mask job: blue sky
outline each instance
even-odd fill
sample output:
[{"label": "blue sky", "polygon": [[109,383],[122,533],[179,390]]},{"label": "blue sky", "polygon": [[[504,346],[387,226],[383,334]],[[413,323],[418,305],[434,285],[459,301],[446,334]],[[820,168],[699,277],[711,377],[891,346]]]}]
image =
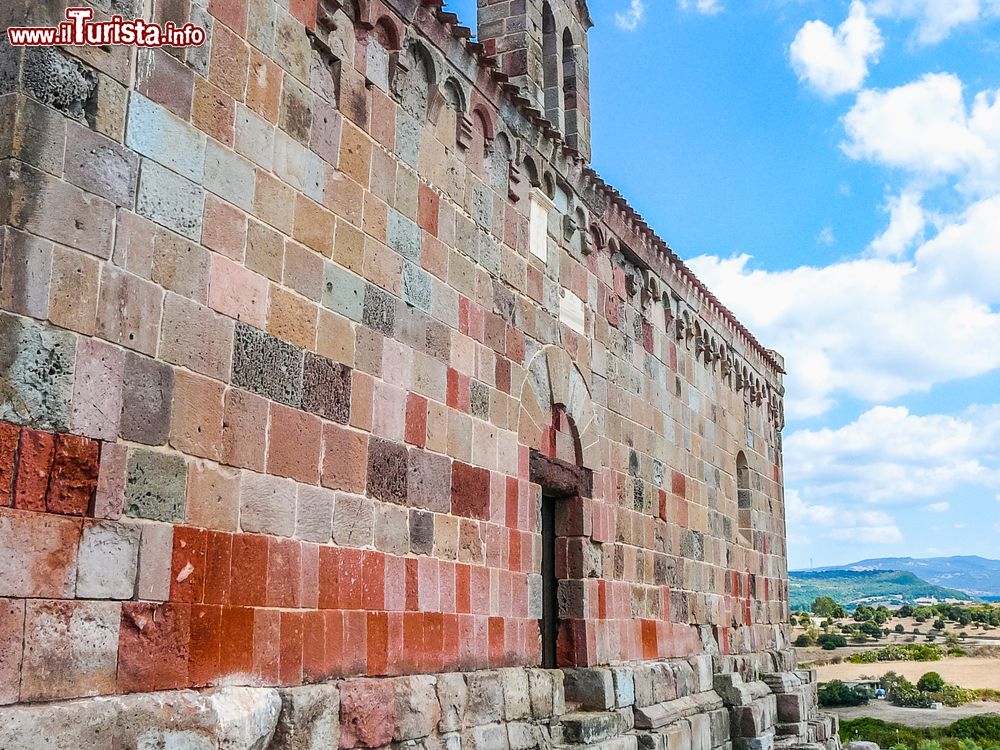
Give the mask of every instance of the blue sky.
[{"label": "blue sky", "polygon": [[[1000,0],[590,0],[595,27],[590,34],[594,167],[623,192],[648,221],[764,342],[787,356],[785,457],[790,566],[841,564],[865,557],[970,554],[1000,557],[1000,206]],[[462,0],[448,6],[474,27],[475,2]]]}]

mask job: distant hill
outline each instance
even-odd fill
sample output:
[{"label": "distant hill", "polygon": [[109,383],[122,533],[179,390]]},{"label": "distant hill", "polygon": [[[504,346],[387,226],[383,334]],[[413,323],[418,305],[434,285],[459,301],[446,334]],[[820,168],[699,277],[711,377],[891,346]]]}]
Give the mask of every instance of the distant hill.
[{"label": "distant hill", "polygon": [[808,610],[818,596],[829,596],[850,610],[861,604],[876,605],[880,604],[895,605],[912,604],[917,599],[933,597],[939,600],[973,598],[964,592],[935,585],[924,580],[909,572],[872,570],[863,571],[844,570],[790,572],[789,591],[791,611]]},{"label": "distant hill", "polygon": [[835,570],[883,570],[908,571],[933,584],[958,589],[979,598],[1000,598],[1000,561],[974,556],[955,556],[923,559],[907,558],[884,558],[864,560],[846,565],[815,569],[820,571]]}]

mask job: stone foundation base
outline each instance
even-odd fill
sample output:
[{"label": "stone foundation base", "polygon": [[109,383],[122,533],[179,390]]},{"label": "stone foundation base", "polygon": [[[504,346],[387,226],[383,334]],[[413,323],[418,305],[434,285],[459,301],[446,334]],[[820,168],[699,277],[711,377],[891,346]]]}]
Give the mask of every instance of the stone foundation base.
[{"label": "stone foundation base", "polygon": [[[555,747],[584,747],[599,750],[770,750],[777,747],[840,750],[835,719],[817,714],[815,675],[810,672],[755,672],[751,661],[732,663],[706,655],[682,661],[650,662],[619,667],[554,670],[523,668],[390,678],[361,678],[289,688],[225,687],[202,691],[188,690],[91,698],[59,703],[0,707],[0,750],[308,750],[390,747],[459,750],[526,750]],[[727,666],[741,666],[745,671],[716,671]]]}]

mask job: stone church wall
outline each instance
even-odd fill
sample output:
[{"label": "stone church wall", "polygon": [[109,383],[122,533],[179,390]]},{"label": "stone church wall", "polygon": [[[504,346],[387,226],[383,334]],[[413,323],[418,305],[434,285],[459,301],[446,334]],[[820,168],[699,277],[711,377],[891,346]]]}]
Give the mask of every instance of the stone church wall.
[{"label": "stone church wall", "polygon": [[[342,748],[408,745],[519,748],[577,745],[713,748],[827,742],[833,724],[816,716],[814,676],[797,672],[790,647],[781,467],[782,359],[760,345],[542,117],[438,3],[282,0],[111,0],[94,4],[98,19],[114,13],[205,26],[210,41],[197,48],[0,48],[0,634],[0,747]],[[554,573],[559,582],[556,670],[543,666],[542,485],[556,496]],[[4,25],[57,25],[66,7],[55,0],[11,0],[0,12]]]}]

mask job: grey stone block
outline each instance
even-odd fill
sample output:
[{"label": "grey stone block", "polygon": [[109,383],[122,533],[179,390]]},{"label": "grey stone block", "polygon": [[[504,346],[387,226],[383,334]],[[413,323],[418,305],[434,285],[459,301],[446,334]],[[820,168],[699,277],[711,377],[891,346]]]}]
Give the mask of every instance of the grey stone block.
[{"label": "grey stone block", "polygon": [[432,309],[432,278],[428,273],[412,263],[403,264],[403,299],[406,304],[428,312]]},{"label": "grey stone block", "polygon": [[408,260],[419,265],[421,258],[421,231],[417,224],[394,208],[390,208],[388,217],[387,238],[388,246]]},{"label": "grey stone block", "polygon": [[4,383],[0,400],[0,420],[63,432],[67,429],[71,412],[76,341],[74,334],[57,330],[30,320],[0,313],[0,383]]},{"label": "grey stone block", "polygon": [[635,692],[634,673],[632,668],[628,667],[618,667],[611,670],[613,679],[615,695],[615,705],[619,708],[635,705]]},{"label": "grey stone block", "polygon": [[363,318],[365,291],[366,284],[363,279],[327,261],[324,265],[324,274],[322,296],[322,305],[356,322],[361,322]]},{"label": "grey stone block", "polygon": [[169,433],[170,417],[174,380],[173,370],[169,365],[129,351],[125,360],[122,409],[120,427],[120,434],[123,439],[150,445],[163,445]]},{"label": "grey stone block", "polygon": [[211,141],[206,148],[205,159],[204,188],[246,211],[252,211],[255,182],[255,172],[252,164],[228,149]]},{"label": "grey stone block", "polygon": [[278,717],[273,738],[267,750],[324,750],[337,747],[339,742],[339,689],[333,685],[311,685],[278,689],[281,702],[281,711]]},{"label": "grey stone block", "polygon": [[141,164],[136,205],[137,213],[190,239],[197,241],[201,238],[204,195],[201,187],[145,158]]},{"label": "grey stone block", "polygon": [[501,721],[504,715],[504,702],[502,686],[497,673],[493,671],[479,671],[467,675],[466,679],[468,694],[468,699],[465,717],[465,727],[477,727]]},{"label": "grey stone block", "polygon": [[468,698],[468,691],[464,674],[457,673],[439,674],[436,683],[436,692],[440,709],[440,718],[437,730],[442,733],[459,731],[463,726],[466,706]]},{"label": "grey stone block", "polygon": [[84,523],[79,551],[76,596],[80,598],[127,600],[134,596],[141,531],[139,526],[129,522],[107,522]]},{"label": "grey stone block", "polygon": [[181,522],[185,520],[187,467],[183,456],[137,448],[131,448],[128,455],[125,493],[126,513],[129,517],[165,521]]},{"label": "grey stone block", "polygon": [[363,322],[372,329],[388,337],[393,337],[395,330],[395,313],[396,301],[393,296],[371,284],[366,284],[364,293],[363,312]]},{"label": "grey stone block", "polygon": [[603,711],[613,708],[615,704],[614,685],[611,670],[604,668],[578,668],[565,670],[565,700],[579,704],[585,710]]},{"label": "grey stone block", "polygon": [[159,105],[133,91],[129,101],[125,143],[129,148],[195,183],[201,183],[205,173],[206,135]]},{"label": "grey stone block", "polygon": [[435,689],[436,677],[428,675],[418,675],[395,679],[396,723],[393,732],[393,738],[396,742],[424,738],[431,734],[440,721],[441,715]]}]

